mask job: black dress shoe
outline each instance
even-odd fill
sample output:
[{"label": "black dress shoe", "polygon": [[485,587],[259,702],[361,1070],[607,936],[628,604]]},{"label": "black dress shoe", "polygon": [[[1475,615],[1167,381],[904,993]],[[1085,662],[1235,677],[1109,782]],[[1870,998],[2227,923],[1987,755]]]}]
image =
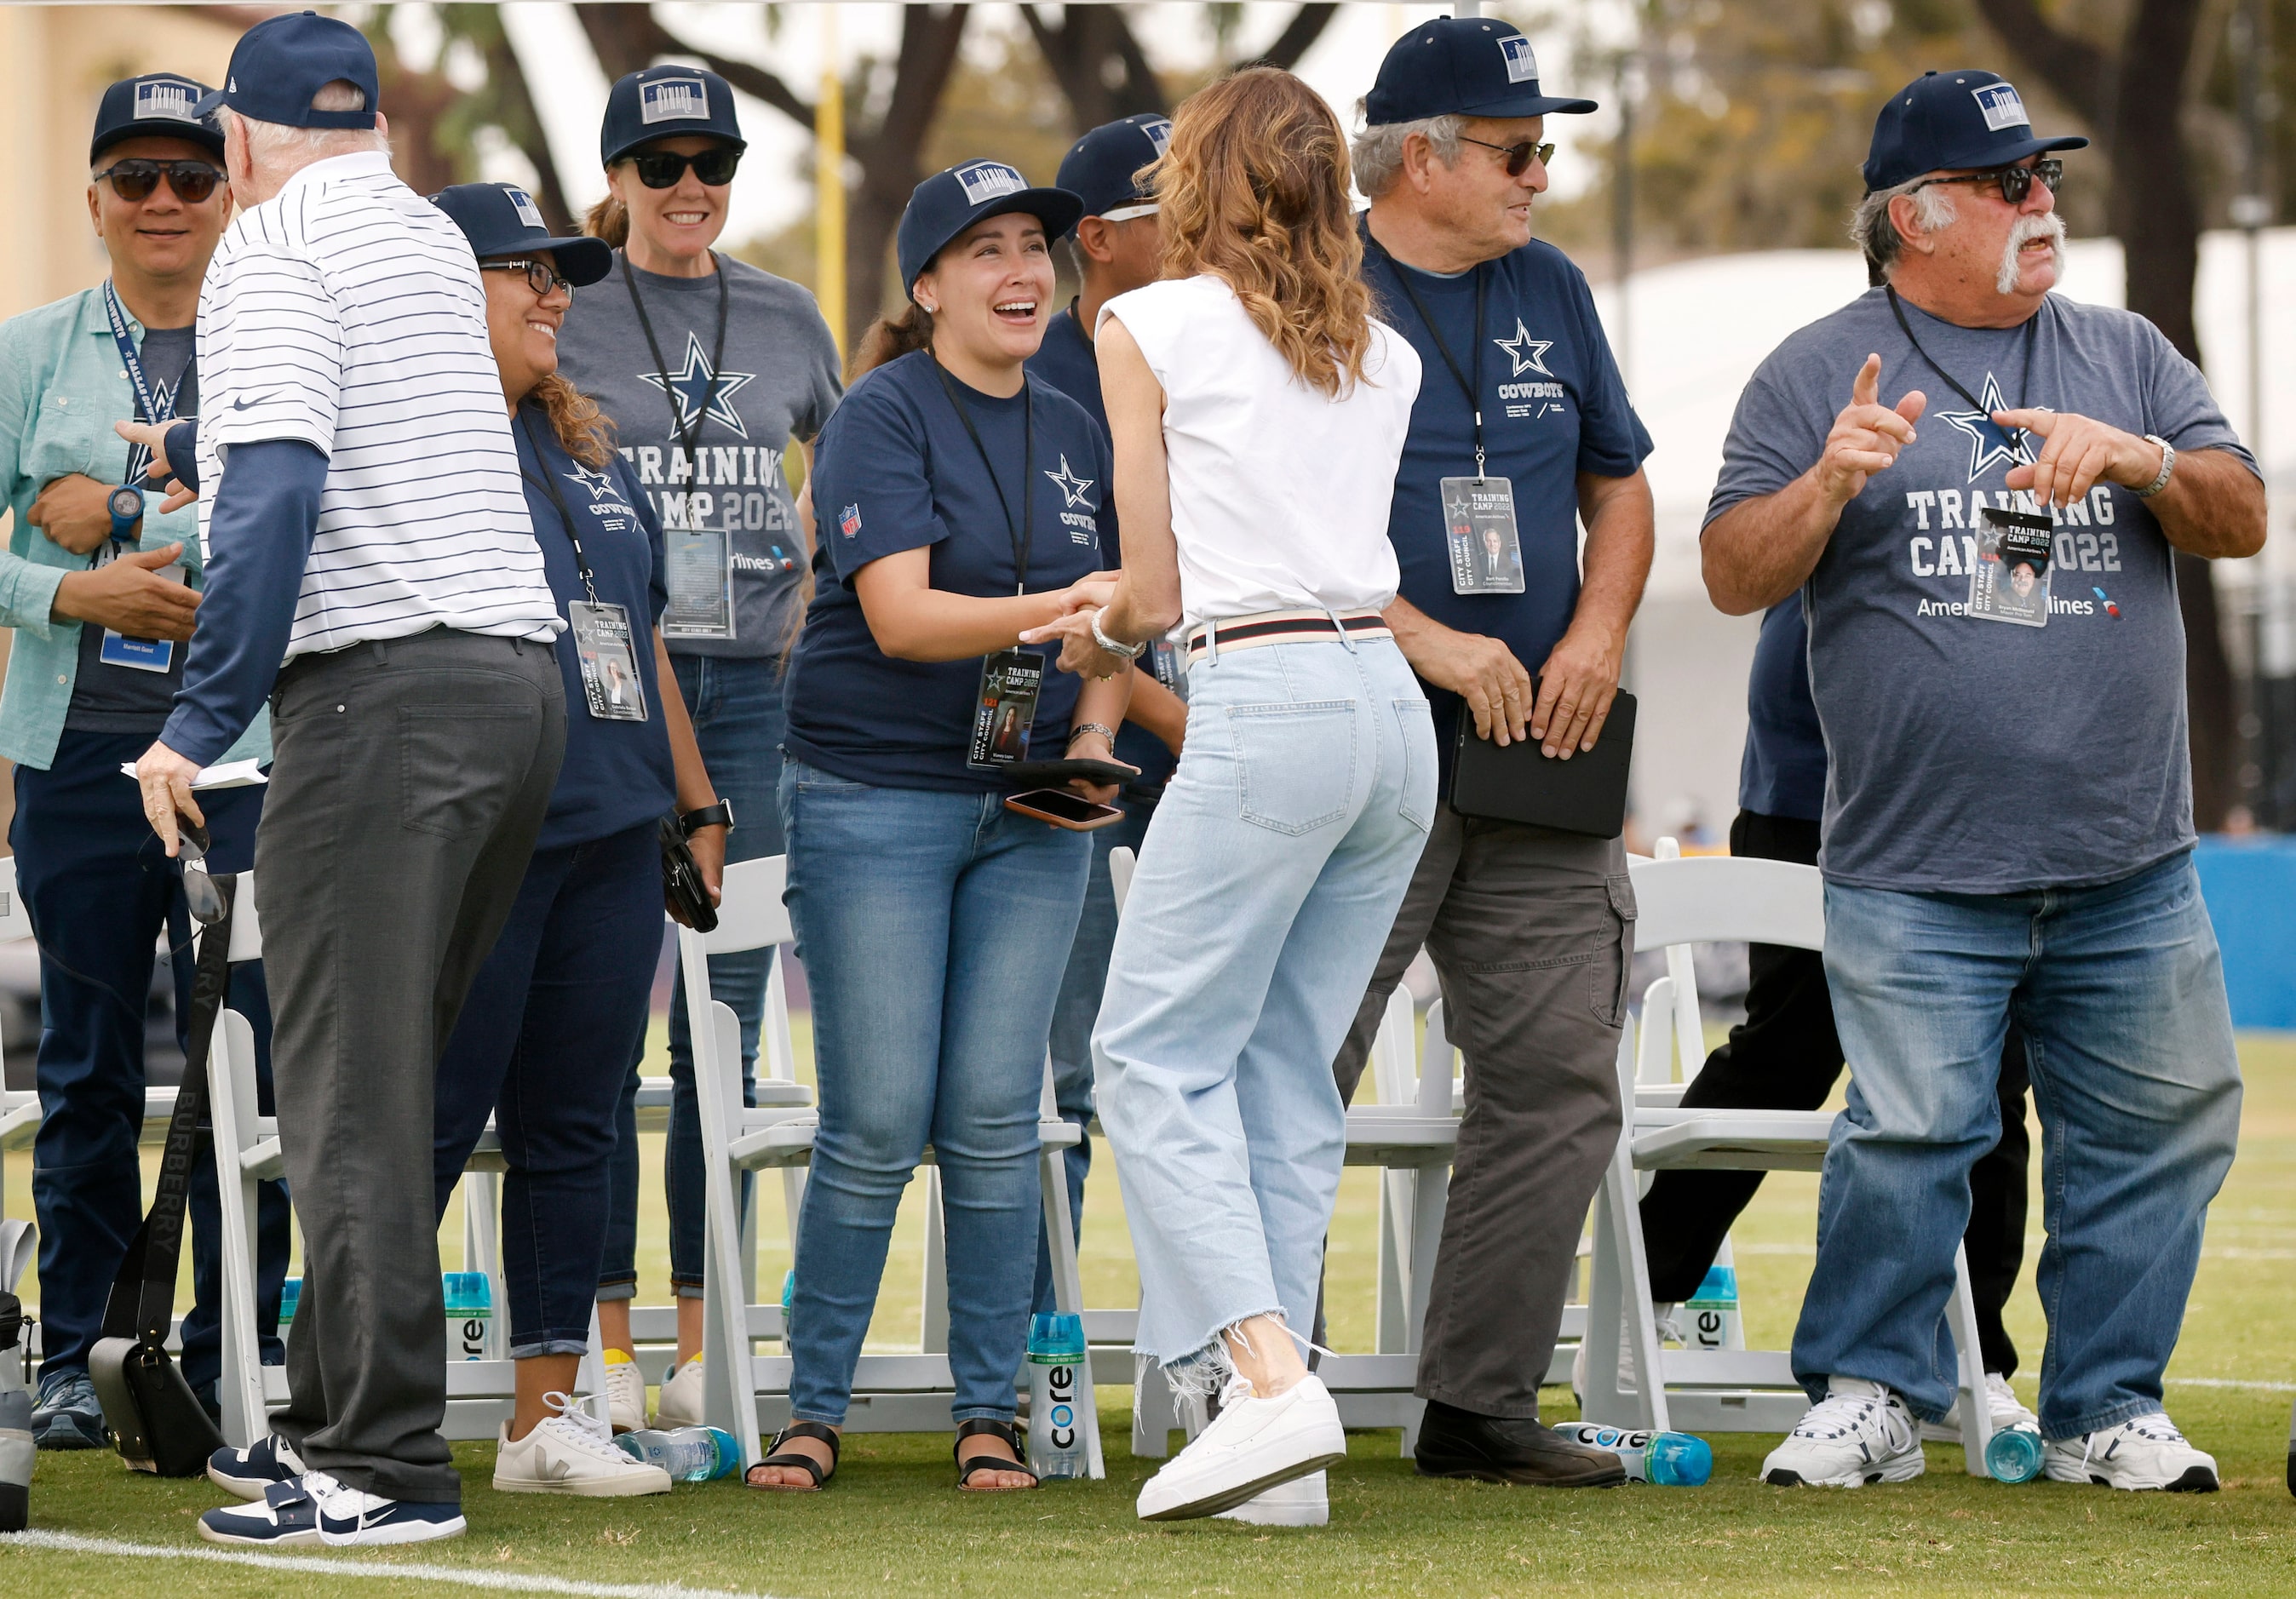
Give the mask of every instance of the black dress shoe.
[{"label": "black dress shoe", "polygon": [[1567,1439],[1535,1420],[1485,1416],[1431,1400],[1426,1405],[1415,1452],[1416,1469],[1419,1474],[1535,1486],[1570,1487],[1612,1487],[1627,1481],[1626,1472],[1617,1455]]}]

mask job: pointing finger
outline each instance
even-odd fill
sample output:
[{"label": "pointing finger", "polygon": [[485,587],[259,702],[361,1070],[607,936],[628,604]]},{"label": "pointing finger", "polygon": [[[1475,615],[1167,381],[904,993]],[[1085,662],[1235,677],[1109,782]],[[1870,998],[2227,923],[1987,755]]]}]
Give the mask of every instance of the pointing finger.
[{"label": "pointing finger", "polygon": [[1877,352],[1868,356],[1853,383],[1852,405],[1869,406],[1878,402],[1878,381],[1881,370],[1881,359]]}]

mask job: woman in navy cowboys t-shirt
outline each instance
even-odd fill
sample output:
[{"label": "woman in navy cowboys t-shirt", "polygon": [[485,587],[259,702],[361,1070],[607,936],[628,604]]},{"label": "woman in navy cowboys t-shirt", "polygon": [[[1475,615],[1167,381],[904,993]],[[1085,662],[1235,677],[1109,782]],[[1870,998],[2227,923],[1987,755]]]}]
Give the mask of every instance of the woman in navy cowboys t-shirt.
[{"label": "woman in navy cowboys t-shirt", "polygon": [[[758,1488],[810,1489],[829,1475],[900,1196],[930,1142],[944,1192],[959,1486],[978,1489],[1032,1488],[1010,1426],[1032,1293],[1039,1205],[1037,1115],[1050,1019],[1084,894],[1090,840],[1004,808],[1004,797],[1025,786],[994,768],[1025,727],[1028,757],[1109,758],[1129,689],[1124,677],[1082,683],[1033,649],[1015,673],[1018,635],[1062,615],[1067,589],[1098,568],[1110,473],[1106,438],[1081,407],[1022,371],[1041,341],[1054,286],[1047,242],[1074,223],[1082,203],[1067,191],[1031,188],[1004,163],[972,160],[918,184],[897,235],[910,310],[873,330],[856,364],[865,369],[821,435],[812,484],[819,583],[790,668],[781,808],[788,853],[788,903],[811,988],[821,1121],[799,1228],[792,1307],[791,1423],[748,1480]],[[1000,685],[1041,671],[1033,717]]]},{"label": "woman in navy cowboys t-shirt", "polygon": [[525,193],[511,185],[472,183],[433,197],[472,240],[486,291],[490,341],[501,374],[529,509],[558,610],[570,624],[555,645],[567,696],[567,748],[542,832],[509,922],[477,977],[438,1068],[434,1171],[440,1215],[491,1112],[509,1168],[501,1218],[516,1407],[501,1437],[493,1484],[499,1490],[611,1496],[669,1491],[669,1476],[617,1450],[605,1423],[568,1402],[588,1335],[608,1224],[608,1192],[622,1082],[646,1026],[664,906],[658,824],[673,807],[694,826],[690,845],[714,894],[726,836],[676,682],[661,653],[657,622],[666,600],[664,534],[594,406],[556,373],[556,336],[576,286],[599,281],[611,257],[600,240],[550,237]]}]

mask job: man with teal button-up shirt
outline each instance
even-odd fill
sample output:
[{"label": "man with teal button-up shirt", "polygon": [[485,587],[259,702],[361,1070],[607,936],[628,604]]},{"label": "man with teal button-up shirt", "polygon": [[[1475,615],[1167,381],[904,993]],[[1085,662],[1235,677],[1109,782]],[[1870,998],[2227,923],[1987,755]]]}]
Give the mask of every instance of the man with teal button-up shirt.
[{"label": "man with teal button-up shirt", "polygon": [[[43,1119],[35,1145],[34,1196],[41,1233],[40,1289],[44,1356],[33,1431],[41,1447],[101,1447],[105,1439],[86,1365],[112,1279],[142,1215],[138,1145],[144,1100],[144,1007],[161,929],[174,949],[179,1039],[188,1011],[191,933],[179,873],[144,821],[137,786],[119,769],[150,745],[168,715],[196,616],[201,559],[192,511],[115,517],[111,500],[135,463],[114,422],[196,413],[195,319],[201,279],[232,209],[218,131],[190,115],[205,86],[175,74],[152,74],[113,85],[102,98],[91,152],[90,216],[113,267],[108,283],[0,323],[0,480],[13,519],[0,565],[0,619],[14,635],[0,701],[0,754],[15,763],[16,814],[10,833],[19,886],[41,947],[43,1029],[37,1065]],[[194,1177],[196,1306],[184,1328],[184,1370],[195,1388],[209,1388],[219,1372],[213,1171],[203,1167]],[[262,789],[217,793],[206,808],[218,872],[250,867]],[[288,1245],[285,1197],[267,1184],[258,1218],[268,1294],[275,1299]],[[258,966],[236,973],[231,1003],[253,1019],[266,1056],[269,1032]],[[269,760],[268,726],[258,720],[229,757]]]}]

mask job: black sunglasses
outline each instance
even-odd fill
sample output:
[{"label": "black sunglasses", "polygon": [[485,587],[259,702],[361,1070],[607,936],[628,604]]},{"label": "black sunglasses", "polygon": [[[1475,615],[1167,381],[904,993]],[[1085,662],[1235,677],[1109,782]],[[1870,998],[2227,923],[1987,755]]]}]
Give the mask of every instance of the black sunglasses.
[{"label": "black sunglasses", "polygon": [[529,257],[481,261],[479,266],[481,271],[522,271],[529,287],[538,299],[545,297],[554,290],[563,290],[570,296],[573,291],[570,282],[545,261]]},{"label": "black sunglasses", "polygon": [[1997,182],[2004,201],[2013,206],[2021,204],[2027,197],[2036,178],[2053,193],[2060,186],[2063,168],[2062,160],[2046,157],[2030,166],[2014,165],[1974,173],[1925,179],[1906,190],[1908,194],[1937,184],[1986,184]]},{"label": "black sunglasses", "polygon": [[1555,144],[1527,141],[1504,146],[1459,135],[1460,141],[1499,152],[1505,156],[1505,169],[1509,177],[1520,177],[1534,160],[1543,165],[1548,161],[1557,147]]},{"label": "black sunglasses", "polygon": [[127,159],[95,175],[97,180],[109,180],[120,199],[135,203],[149,199],[163,176],[177,197],[187,204],[200,204],[209,199],[226,175],[209,163],[194,160],[161,161],[145,159]]},{"label": "black sunglasses", "polygon": [[676,186],[690,164],[699,180],[707,186],[722,186],[732,182],[743,152],[726,145],[716,145],[691,155],[660,150],[638,152],[629,158],[643,184],[651,189],[660,190]]},{"label": "black sunglasses", "polygon": [[193,823],[177,812],[178,858],[183,863],[182,880],[186,895],[187,909],[192,918],[203,925],[212,925],[223,920],[226,910],[221,893],[209,875],[205,864],[206,855],[212,847],[209,831],[202,825]]}]

